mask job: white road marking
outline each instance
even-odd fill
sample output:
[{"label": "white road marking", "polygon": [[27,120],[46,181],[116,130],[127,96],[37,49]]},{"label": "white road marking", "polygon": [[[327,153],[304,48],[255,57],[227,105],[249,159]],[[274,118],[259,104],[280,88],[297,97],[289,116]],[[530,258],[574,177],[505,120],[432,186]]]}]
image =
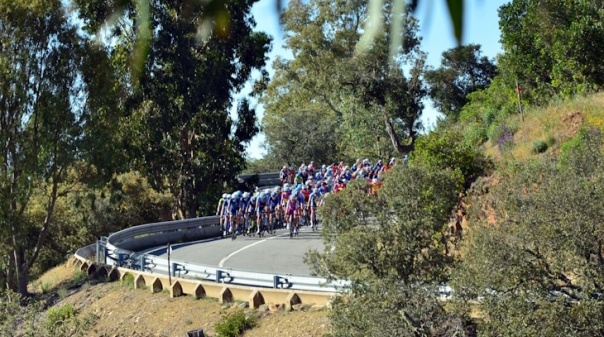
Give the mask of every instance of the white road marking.
[{"label": "white road marking", "polygon": [[275,236],[273,237],[272,237],[258,241],[254,243],[243,247],[233,252],[221,260],[218,266],[221,267],[223,267],[224,263],[230,258],[246,249],[247,249],[256,245],[275,238],[279,236]]}]

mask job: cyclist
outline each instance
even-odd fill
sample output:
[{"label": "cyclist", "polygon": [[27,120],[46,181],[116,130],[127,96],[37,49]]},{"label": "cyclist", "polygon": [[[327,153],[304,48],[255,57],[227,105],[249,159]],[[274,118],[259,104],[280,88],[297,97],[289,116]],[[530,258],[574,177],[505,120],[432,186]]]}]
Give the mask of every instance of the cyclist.
[{"label": "cyclist", "polygon": [[236,239],[239,221],[240,219],[242,203],[241,200],[241,195],[242,195],[241,191],[237,191],[232,195],[228,204],[229,216],[229,221],[231,225],[230,230],[233,240]]},{"label": "cyclist", "polygon": [[280,172],[280,180],[282,184],[284,184],[288,182],[289,177],[290,173],[288,168],[287,166],[283,166]]},{"label": "cyclist", "polygon": [[295,232],[297,235],[297,217],[298,201],[298,197],[294,191],[287,201],[286,209],[287,221],[287,225],[290,232],[290,239]]},{"label": "cyclist", "polygon": [[260,237],[263,230],[264,230],[263,225],[262,218],[264,213],[265,214],[266,213],[267,201],[268,201],[265,192],[260,192],[256,202],[256,209],[257,225],[258,227],[256,232]]},{"label": "cyclist", "polygon": [[223,237],[227,237],[227,231],[229,230],[228,213],[228,206],[230,199],[231,195],[229,194],[224,194],[224,200],[220,208],[219,213],[220,219],[220,223],[223,233]]},{"label": "cyclist", "polygon": [[276,215],[276,210],[280,203],[280,198],[276,191],[273,191],[268,199],[268,203],[267,207],[269,211],[268,221],[269,225],[269,233],[274,234],[275,230],[275,224],[277,220]]},{"label": "cyclist", "polygon": [[309,195],[307,207],[310,211],[310,220],[311,226],[313,231],[318,228],[318,225],[316,217],[316,208],[317,208],[320,197],[320,193],[318,188],[314,188],[311,194]]},{"label": "cyclist", "polygon": [[257,200],[257,196],[256,194],[252,196],[251,196],[248,204],[246,208],[245,209],[245,213],[249,223],[247,229],[247,235],[249,236],[254,235],[254,231],[257,224],[256,225],[256,220],[254,217],[255,213],[254,212],[256,205]]},{"label": "cyclist", "polygon": [[242,196],[242,206],[241,204],[242,221],[240,231],[241,232],[245,234],[249,225],[249,218],[246,212],[247,209],[250,202],[250,193],[248,192],[244,192]]},{"label": "cyclist", "polygon": [[295,176],[294,183],[296,185],[300,184],[304,182],[304,179],[301,172],[297,172]]}]

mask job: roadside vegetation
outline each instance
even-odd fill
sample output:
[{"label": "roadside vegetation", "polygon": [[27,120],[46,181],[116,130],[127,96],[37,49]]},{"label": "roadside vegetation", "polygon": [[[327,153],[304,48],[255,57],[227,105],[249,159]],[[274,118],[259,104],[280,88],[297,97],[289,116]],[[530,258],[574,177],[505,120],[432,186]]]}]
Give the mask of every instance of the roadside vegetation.
[{"label": "roadside vegetation", "polygon": [[[502,52],[495,61],[482,56],[479,45],[461,45],[443,53],[440,67],[427,67],[414,12],[406,13],[405,42],[392,54],[389,28],[400,21],[390,0],[385,2],[384,29],[362,53],[357,48],[369,11],[367,1],[326,1],[291,2],[282,17],[286,45],[295,57],[276,60],[272,79],[265,70],[271,37],[256,31],[249,11],[254,1],[227,0],[232,26],[221,25],[201,44],[196,34],[205,12],[202,5],[180,6],[168,1],[148,2],[155,29],[131,26],[145,6],[126,6],[116,12],[106,1],[71,1],[83,27],[64,16],[64,1],[0,1],[0,34],[4,42],[0,62],[0,107],[0,335],[65,336],[119,334],[124,325],[153,324],[157,335],[168,335],[176,329],[165,307],[185,315],[183,330],[203,325],[214,335],[269,335],[307,326],[306,335],[443,337],[448,336],[604,336],[604,162],[602,158],[604,123],[604,68],[600,68],[604,39],[604,13],[596,2],[513,0],[499,9]],[[351,182],[344,191],[329,197],[321,211],[325,250],[309,252],[305,258],[317,275],[353,281],[327,312],[299,312],[281,316],[223,307],[214,302],[175,298],[103,283],[96,284],[67,266],[45,273],[103,235],[138,224],[210,214],[221,193],[236,187],[236,173],[273,171],[285,164],[351,162],[359,158],[383,159],[408,155],[408,165],[400,164],[383,177],[383,185],[377,195],[367,196],[359,182]],[[247,162],[244,146],[262,129],[266,135],[267,157]],[[431,99],[443,116],[429,133],[421,123],[425,99]],[[145,297],[163,305],[147,305],[139,317],[127,312],[125,302]],[[259,99],[267,111],[260,125],[250,99]],[[109,17],[111,44],[95,38]],[[236,102],[235,97],[250,81],[254,86],[249,98]],[[147,53],[139,56],[141,33]],[[100,309],[121,302],[108,313]],[[228,114],[235,105],[237,120]]]}]

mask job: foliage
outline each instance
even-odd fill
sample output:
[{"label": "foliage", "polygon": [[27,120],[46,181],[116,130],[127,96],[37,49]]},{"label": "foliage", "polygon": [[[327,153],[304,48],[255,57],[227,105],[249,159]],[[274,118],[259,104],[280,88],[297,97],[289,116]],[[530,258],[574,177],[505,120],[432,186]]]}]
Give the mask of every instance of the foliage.
[{"label": "foliage", "polygon": [[[566,162],[566,166],[558,168],[554,161],[540,161],[515,165],[502,174],[499,185],[492,189],[487,204],[494,214],[474,213],[475,224],[464,251],[464,258],[453,279],[455,292],[468,302],[480,298],[479,310],[484,318],[479,326],[479,336],[600,336],[604,331],[604,303],[601,296],[604,285],[604,260],[602,246],[604,239],[601,222],[604,217],[601,205],[604,200],[604,167],[600,146],[585,146]],[[496,223],[487,225],[478,219],[494,219]]]},{"label": "foliage", "polygon": [[55,325],[64,324],[64,322],[76,316],[76,312],[72,305],[68,304],[64,304],[66,305],[50,308],[46,313],[46,325],[50,327]]},{"label": "foliage", "polygon": [[[78,182],[82,179],[79,170],[73,169],[69,173],[64,183],[59,185],[60,190],[69,188],[71,192],[56,202],[55,211],[54,229],[47,234],[48,241],[35,264],[32,265],[31,276],[35,278],[46,270],[62,262],[79,248],[96,241],[99,237],[131,226],[168,220],[172,219],[173,199],[169,194],[156,192],[139,172],[131,172],[117,175],[101,189]],[[32,208],[26,214],[33,222],[42,221],[45,215],[44,209],[38,206],[43,205],[45,198],[45,188],[50,188],[43,185],[40,190],[36,189],[32,193]]]},{"label": "foliage", "polygon": [[[113,84],[110,80],[102,84],[89,78],[104,64],[97,46],[89,43],[80,36],[73,22],[66,17],[62,1],[0,1],[0,33],[2,42],[0,61],[0,116],[0,141],[3,145],[0,150],[0,237],[8,239],[0,244],[0,255],[6,256],[6,281],[1,284],[26,295],[30,270],[42,252],[48,233],[52,231],[56,202],[72,192],[70,186],[60,186],[68,177],[70,167],[81,157],[94,158],[93,145],[105,138],[95,139],[96,130],[105,135],[94,120],[108,118],[113,115],[113,110],[107,99],[100,99],[90,88],[100,89]],[[37,192],[41,197],[41,203],[31,201]],[[79,167],[82,172],[86,172],[91,161]],[[44,213],[41,217],[31,217],[32,212]]]},{"label": "foliage", "polygon": [[[127,118],[120,120],[124,125],[122,136],[124,144],[128,144],[129,169],[141,171],[156,190],[170,192],[175,200],[175,213],[178,218],[189,218],[209,213],[225,183],[231,181],[244,165],[244,147],[258,131],[254,109],[247,98],[237,103],[237,120],[233,121],[229,115],[236,94],[254,77],[253,73],[258,72],[255,95],[269,74],[264,69],[271,40],[265,33],[253,31],[255,23],[250,13],[254,0],[230,0],[223,3],[230,18],[228,30],[201,41],[196,40],[197,27],[204,20],[206,12],[203,3],[190,3],[184,7],[180,2],[160,1],[149,2],[145,9],[153,20],[149,26],[148,52],[142,63],[138,80],[128,76],[136,65],[129,62],[128,56],[137,48],[132,44],[137,34],[131,24],[139,19],[142,9],[127,5],[116,19],[119,24],[108,33],[106,47],[121,75],[120,79],[127,83],[124,102]],[[104,14],[110,11],[112,5],[104,1],[87,1],[76,1],[86,23],[86,29],[93,34],[105,21]]]},{"label": "foliage", "polygon": [[429,87],[429,95],[437,109],[450,119],[457,120],[462,108],[468,101],[467,97],[470,93],[487,88],[491,83],[497,72],[496,67],[487,57],[481,56],[480,45],[472,44],[468,45],[455,47],[444,52],[443,51],[440,68],[426,70],[425,79]]},{"label": "foliage", "polygon": [[533,0],[514,0],[500,8],[499,13],[500,20],[501,40],[504,53],[499,60],[500,69],[509,83],[519,82],[523,90],[523,96],[532,102],[544,102],[554,94],[569,95],[588,92],[602,87],[604,83],[604,66],[600,60],[600,51],[604,46],[604,28],[602,24],[604,17],[600,1],[558,0],[537,1]]},{"label": "foliage", "polygon": [[532,151],[534,154],[538,154],[543,153],[547,150],[549,146],[548,145],[545,141],[539,140],[533,142]]},{"label": "foliage", "polygon": [[[561,148],[561,152],[559,160],[559,165],[562,167],[570,167],[568,166],[577,167],[591,167],[589,161],[595,160],[596,162],[600,162],[601,158],[595,158],[589,154],[597,150],[602,147],[602,130],[595,128],[581,128],[577,134],[571,139],[563,143]],[[581,163],[581,165],[577,165],[577,163]]]},{"label": "foliage", "polygon": [[476,91],[467,95],[468,103],[462,107],[458,120],[460,125],[466,125],[466,133],[465,139],[475,145],[479,145],[488,139],[488,132],[494,124],[502,123],[509,116],[518,113],[518,109],[516,95],[513,86],[507,85],[500,76],[496,76],[492,81],[489,87],[485,89]]},{"label": "foliage", "polygon": [[481,152],[474,147],[471,143],[465,142],[461,133],[453,130],[441,129],[421,137],[417,141],[415,150],[411,155],[411,162],[419,164],[432,170],[438,170],[449,169],[457,172],[460,183],[467,186],[479,176],[484,174],[489,170],[491,165]]},{"label": "foliage", "polygon": [[[437,170],[417,165],[398,165],[389,173],[384,176],[383,186],[376,196],[368,196],[364,191],[364,182],[356,180],[350,183],[346,189],[336,194],[330,194],[320,212],[322,219],[322,235],[326,249],[321,253],[312,250],[305,258],[314,272],[329,279],[346,278],[353,284],[333,302],[331,316],[334,336],[432,336],[437,331],[449,331],[450,323],[462,318],[449,317],[435,295],[440,284],[446,282],[454,257],[448,252],[450,241],[445,225],[457,200],[460,187],[453,172],[446,170]],[[463,325],[458,333],[463,336]]]},{"label": "foliage", "polygon": [[273,116],[267,115],[264,120],[266,124],[265,129],[266,138],[270,145],[270,152],[277,163],[282,163],[282,165],[303,163],[310,160],[322,163],[333,161],[337,156],[337,140],[335,131],[337,124],[334,113],[324,112],[309,106],[296,108],[288,109],[286,113],[277,118]]},{"label": "foliage", "polygon": [[[313,152],[301,161],[326,157],[348,159],[357,158],[363,155],[374,157],[386,157],[395,152],[408,152],[421,125],[419,118],[423,108],[422,100],[426,94],[422,78],[425,56],[419,49],[420,40],[417,34],[417,22],[407,12],[404,17],[406,30],[404,46],[396,50],[396,57],[390,58],[388,46],[388,32],[383,32],[370,49],[360,54],[354,52],[360,37],[360,27],[367,18],[368,5],[366,1],[337,2],[320,0],[308,2],[292,2],[282,17],[285,32],[285,45],[293,51],[293,60],[278,59],[274,65],[276,71],[268,86],[263,100],[266,112],[263,122],[270,151],[275,151],[274,156],[285,161],[293,155],[291,144],[301,140],[301,151]],[[397,19],[392,13],[393,2],[388,1],[385,5],[385,22],[388,26]],[[332,128],[338,130],[302,136],[300,131],[314,125],[320,130]],[[303,142],[316,137],[310,145]]]},{"label": "foliage", "polygon": [[0,335],[5,336],[23,335],[24,336],[79,336],[86,333],[92,326],[95,317],[91,314],[80,318],[72,305],[68,304],[56,307],[50,307],[47,311],[45,308],[45,300],[41,299],[23,297],[16,293],[9,291],[0,295]]},{"label": "foliage", "polygon": [[246,330],[253,328],[256,324],[255,318],[253,316],[249,316],[242,310],[236,310],[234,311],[230,311],[226,313],[222,316],[221,320],[215,324],[215,330],[218,337],[235,337],[239,336]]}]

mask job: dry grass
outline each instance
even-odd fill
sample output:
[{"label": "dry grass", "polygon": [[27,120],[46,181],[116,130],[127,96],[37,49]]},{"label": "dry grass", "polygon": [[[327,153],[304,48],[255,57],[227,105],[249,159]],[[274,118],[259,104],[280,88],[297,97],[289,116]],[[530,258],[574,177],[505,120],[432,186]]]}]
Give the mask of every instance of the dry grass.
[{"label": "dry grass", "polygon": [[[545,107],[539,108],[527,108],[523,122],[518,115],[509,118],[506,124],[512,126],[517,126],[517,131],[514,135],[514,146],[507,155],[511,158],[518,161],[527,161],[538,156],[557,156],[563,143],[573,137],[582,126],[587,125],[604,130],[604,94],[597,94],[586,97],[581,97],[570,100],[555,102]],[[532,152],[534,141],[545,141],[549,138],[553,138],[555,142],[544,154],[537,155]],[[498,162],[504,158],[497,146],[496,142],[489,141],[485,146],[485,152]]]},{"label": "dry grass", "polygon": [[[81,317],[93,315],[95,323],[92,329],[85,335],[90,336],[184,336],[187,331],[203,328],[207,336],[215,336],[214,326],[227,310],[235,310],[236,305],[223,305],[212,299],[196,299],[189,297],[172,298],[165,292],[153,294],[148,290],[135,290],[116,283],[101,283],[93,285],[86,283],[78,288],[70,290],[67,296],[54,305],[59,306],[69,303],[76,309]],[[314,337],[323,336],[329,332],[330,325],[327,310],[313,311],[271,312],[245,309],[248,313],[257,317],[257,326],[243,335],[247,337],[274,336],[293,337],[303,336]],[[32,291],[41,292],[39,284],[46,282],[48,292],[57,291],[64,285],[70,283],[79,271],[67,262],[47,272],[38,280],[31,285]]]}]

